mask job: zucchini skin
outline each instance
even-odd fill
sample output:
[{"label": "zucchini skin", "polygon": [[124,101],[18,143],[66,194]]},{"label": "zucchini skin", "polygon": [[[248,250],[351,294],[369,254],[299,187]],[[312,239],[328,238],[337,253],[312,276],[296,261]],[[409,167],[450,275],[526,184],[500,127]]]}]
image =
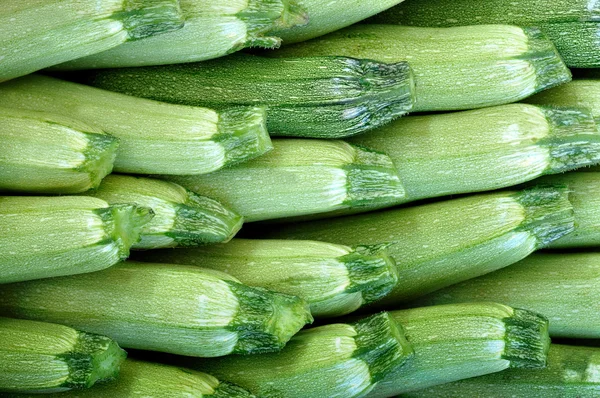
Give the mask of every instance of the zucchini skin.
[{"label": "zucchini skin", "polygon": [[404,62],[389,64],[367,60],[338,57],[316,57],[277,59],[237,54],[225,58],[199,63],[140,68],[112,69],[86,72],[78,79],[93,86],[130,95],[171,103],[221,109],[238,106],[263,106],[267,108],[267,127],[271,135],[322,138],[339,138],[358,134],[379,127],[407,113],[412,109],[414,101],[414,76],[408,64]]}]

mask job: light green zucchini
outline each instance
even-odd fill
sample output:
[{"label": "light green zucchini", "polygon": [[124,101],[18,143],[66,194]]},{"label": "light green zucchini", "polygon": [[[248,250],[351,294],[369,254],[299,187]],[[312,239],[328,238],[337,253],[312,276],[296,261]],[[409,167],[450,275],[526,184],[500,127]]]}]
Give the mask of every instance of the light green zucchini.
[{"label": "light green zucchini", "polygon": [[153,213],[151,209],[130,204],[122,204],[110,205],[103,200],[82,196],[38,197],[2,196],[0,200],[0,283],[5,283],[98,271],[111,266],[128,257],[130,247],[138,241],[141,227],[152,219]]},{"label": "light green zucchini", "polygon": [[0,12],[0,82],[28,74],[53,65],[110,49],[127,41],[140,39],[181,28],[184,23],[178,0],[80,0],[76,1],[64,0],[4,0]]},{"label": "light green zucchini", "polygon": [[558,173],[600,162],[600,134],[589,110],[568,108],[561,109],[546,108],[522,104],[512,104],[463,112],[423,116],[410,116],[394,122],[372,133],[351,138],[349,142],[387,153],[396,165],[407,194],[405,200],[414,200],[439,196],[499,189],[533,179],[541,175]]},{"label": "light green zucchini", "polygon": [[204,108],[168,104],[137,98],[40,75],[32,75],[5,83],[0,91],[0,106],[50,112],[74,118],[98,127],[119,139],[119,146],[114,166],[115,171],[127,173],[148,174],[195,174],[208,173],[224,167],[251,159],[268,151],[272,148],[265,126],[265,111],[261,108],[232,109],[220,112]]},{"label": "light green zucchini", "polygon": [[266,55],[277,57],[299,57],[335,55],[370,59],[386,63],[408,61],[415,74],[416,84],[416,101],[413,111],[437,111],[470,109],[516,102],[535,93],[571,80],[570,72],[559,56],[553,44],[536,28],[523,28],[506,25],[490,25],[449,28],[427,28],[386,25],[356,25],[320,38],[286,47]]},{"label": "light green zucchini", "polygon": [[63,325],[8,318],[0,318],[0,392],[35,393],[45,393],[89,388],[96,383],[110,381],[118,376],[121,364],[127,354],[112,340],[103,336],[78,331]]},{"label": "light green zucchini", "polygon": [[86,72],[83,81],[97,87],[139,97],[178,104],[209,107],[215,109],[226,109],[233,106],[265,106],[269,110],[267,123],[270,134],[322,138],[338,138],[357,134],[380,126],[410,111],[414,101],[414,84],[412,71],[406,62],[390,64],[342,57],[319,57],[274,59],[249,55],[236,55],[212,61],[190,64],[140,68],[114,69]]},{"label": "light green zucchini", "polygon": [[247,222],[297,216],[327,213],[342,209],[364,209],[389,206],[399,202],[404,196],[404,190],[392,161],[387,155],[338,141],[329,141],[301,139],[280,139],[273,142],[274,150],[266,155],[243,164],[206,175],[164,177],[193,191],[215,199],[242,215]]},{"label": "light green zucchini", "polygon": [[211,243],[219,243],[228,241],[241,229],[243,218],[222,205],[218,202],[191,192],[176,184],[154,179],[120,175],[112,175],[105,178],[99,188],[88,194],[112,204],[123,203],[133,203],[154,209],[155,217],[147,224],[142,227],[139,241],[133,245],[133,249],[152,249],[183,246],[194,246]]},{"label": "light green zucchini", "polygon": [[590,109],[597,123],[600,123],[600,79],[588,78],[583,79],[576,79],[571,82],[549,90],[526,99],[525,101],[532,104],[547,106],[582,107]]},{"label": "light green zucchini", "polygon": [[391,397],[397,394],[418,390],[440,384],[501,371],[508,368],[531,369],[540,369],[545,366],[549,343],[547,319],[535,313],[494,303],[468,303],[464,304],[418,308],[391,312],[394,319],[404,326],[407,339],[414,349],[414,358],[404,366],[390,373],[379,383],[368,397],[373,398]]},{"label": "light green zucchini", "polygon": [[2,148],[0,155],[0,191],[65,194],[80,193],[97,187],[102,179],[112,171],[118,145],[118,140],[96,128],[73,119],[49,113],[4,108],[0,108],[0,144]]},{"label": "light green zucchini", "polygon": [[305,25],[308,19],[303,3],[293,0],[180,0],[182,12],[185,18],[185,24],[182,29],[162,35],[124,44],[106,51],[58,65],[55,69],[64,70],[101,68],[130,67],[173,64],[200,61],[221,57],[248,47],[277,48],[281,42],[280,38],[268,32],[274,29],[285,29],[298,25]]},{"label": "light green zucchini", "polygon": [[524,258],[536,250],[573,231],[573,210],[567,198],[567,188],[542,187],[516,192],[503,192],[480,195],[411,207],[332,219],[291,224],[268,229],[257,234],[263,237],[293,239],[311,239],[347,245],[389,243],[388,252],[397,263],[399,282],[389,295],[374,304],[375,306],[394,305],[456,283],[503,268]]},{"label": "light green zucchini", "polygon": [[199,369],[209,371],[218,377],[238,384],[260,397],[311,398],[350,398],[363,397],[368,393],[392,370],[402,368],[412,355],[412,348],[405,338],[403,329],[389,314],[384,312],[350,324],[340,323],[322,326],[302,331],[292,338],[288,344],[281,352],[251,357],[231,357],[199,361],[192,360],[183,362]]},{"label": "light green zucchini", "polygon": [[107,335],[124,347],[173,353],[182,355],[208,357],[227,355],[232,353],[245,354],[278,351],[303,326],[312,320],[307,303],[299,298],[243,285],[228,275],[211,270],[203,270],[194,266],[126,262],[96,273],[3,285],[0,291],[0,315],[61,323],[90,332]]},{"label": "light green zucchini", "polygon": [[600,312],[596,297],[600,288],[600,253],[541,253],[533,255],[508,268],[452,286],[418,299],[416,303],[420,305],[427,305],[474,301],[494,301],[532,310],[541,313],[550,320],[550,333],[553,337],[600,338]]},{"label": "light green zucchini", "polygon": [[239,279],[250,286],[258,286],[303,298],[310,304],[311,312],[315,317],[327,317],[344,315],[354,311],[365,304],[376,301],[390,292],[398,280],[395,262],[389,256],[384,245],[351,247],[315,241],[263,240],[235,239],[225,245],[213,245],[187,249],[150,251],[138,253],[134,258],[153,262],[195,265],[227,273]]},{"label": "light green zucchini", "polygon": [[525,396],[529,398],[563,398],[567,397],[588,398],[596,398],[600,393],[600,381],[598,377],[598,370],[600,366],[600,349],[589,347],[551,344],[548,354],[548,366],[544,369],[511,369],[480,377],[466,379],[459,381],[401,395],[402,398],[440,398],[473,397],[500,398]]}]

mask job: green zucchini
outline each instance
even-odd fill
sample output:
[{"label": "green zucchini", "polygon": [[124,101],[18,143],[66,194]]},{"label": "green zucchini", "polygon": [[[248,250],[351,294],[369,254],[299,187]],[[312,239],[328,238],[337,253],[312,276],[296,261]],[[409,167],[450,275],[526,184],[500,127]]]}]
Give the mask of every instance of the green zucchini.
[{"label": "green zucchini", "polygon": [[600,393],[600,381],[598,377],[598,369],[600,365],[600,349],[589,347],[551,344],[548,354],[548,366],[544,369],[511,369],[480,377],[466,379],[459,381],[401,395],[402,398],[440,398],[473,397],[500,398],[525,396],[529,398],[563,398],[567,397],[588,398],[596,398]]},{"label": "green zucchini", "polygon": [[96,128],[73,119],[49,113],[4,108],[0,108],[0,143],[2,150],[0,157],[0,191],[66,194],[81,193],[98,186],[103,178],[112,171],[118,145],[118,140]]},{"label": "green zucchini", "polygon": [[382,398],[454,381],[501,371],[508,368],[531,369],[540,369],[545,366],[549,343],[547,319],[535,313],[494,303],[467,303],[462,304],[409,309],[391,312],[394,319],[404,326],[407,339],[414,349],[414,357],[405,366],[389,373],[375,388],[368,398]]},{"label": "green zucchini", "polygon": [[111,337],[123,347],[166,352],[190,356],[213,357],[234,353],[245,354],[278,351],[303,326],[312,320],[307,303],[299,298],[243,285],[230,276],[211,270],[203,270],[194,266],[125,262],[102,271],[70,277],[53,278],[5,285],[0,290],[0,313],[6,316],[61,323],[83,330]]},{"label": "green zucchini", "polygon": [[267,126],[270,134],[322,138],[338,138],[357,134],[380,126],[412,110],[414,84],[412,71],[407,63],[384,64],[379,62],[340,57],[320,57],[277,59],[238,54],[213,61],[189,64],[140,68],[114,69],[86,72],[82,81],[97,87],[130,95],[177,104],[208,107],[214,109],[224,109],[234,106],[265,106],[268,110]]},{"label": "green zucchini", "polygon": [[141,228],[152,218],[153,213],[151,209],[130,204],[121,204],[111,205],[100,199],[76,196],[52,197],[31,197],[5,196],[0,198],[0,283],[5,283],[98,271],[111,266],[128,257],[130,247],[138,240]]},{"label": "green zucchini", "polygon": [[353,137],[349,142],[387,153],[396,165],[406,192],[406,201],[447,195],[499,189],[536,178],[541,175],[558,173],[600,162],[600,134],[589,110],[568,108],[560,109],[539,107],[523,104],[513,104],[476,110],[436,115],[405,117],[370,134]]},{"label": "green zucchini", "polygon": [[541,253],[533,255],[508,268],[455,285],[416,300],[419,305],[427,305],[474,301],[495,301],[524,308],[541,313],[550,320],[550,333],[553,337],[600,338],[600,315],[595,298],[600,288],[600,253]]},{"label": "green zucchini", "polygon": [[386,25],[356,25],[320,38],[286,47],[267,55],[277,57],[293,57],[334,55],[370,59],[382,62],[393,62],[408,61],[415,74],[416,84],[416,101],[413,111],[439,111],[471,109],[515,102],[543,90],[567,82],[572,78],[570,72],[559,56],[553,44],[536,28],[523,28],[505,25],[470,26],[450,28],[427,28]]},{"label": "green zucchini", "polygon": [[178,0],[80,0],[76,1],[64,0],[5,0],[0,11],[0,82],[28,74],[50,66],[110,49],[127,41],[140,39],[181,28],[184,23]]},{"label": "green zucchini", "polygon": [[113,380],[117,377],[122,362],[127,354],[113,341],[106,337],[78,331],[63,325],[8,318],[0,318],[0,392],[35,393],[45,393],[89,388],[96,383]]},{"label": "green zucchini", "polygon": [[456,283],[505,267],[522,259],[536,250],[573,231],[573,213],[566,188],[540,187],[517,192],[503,192],[480,195],[411,207],[332,219],[291,224],[256,232],[260,237],[294,239],[311,239],[347,245],[389,243],[388,253],[397,262],[399,282],[389,295],[373,305],[394,305]]},{"label": "green zucchini", "polygon": [[191,192],[176,184],[154,179],[120,175],[112,175],[105,178],[100,187],[89,195],[106,201],[111,204],[124,203],[134,203],[154,209],[155,217],[147,224],[142,227],[139,241],[133,245],[133,249],[151,249],[182,246],[194,246],[211,243],[219,243],[228,241],[240,230],[243,221],[242,217],[223,206],[218,202]]},{"label": "green zucchini", "polygon": [[353,248],[345,246],[313,241],[260,240],[235,239],[224,245],[213,245],[187,249],[150,251],[138,253],[136,259],[166,263],[195,265],[227,273],[252,286],[258,286],[288,294],[299,296],[309,302],[312,314],[316,317],[327,317],[344,315],[354,311],[363,305],[378,300],[390,292],[398,280],[395,262],[389,256],[384,246],[361,246]]},{"label": "green zucchini", "polygon": [[342,209],[365,209],[389,206],[399,202],[404,196],[404,190],[392,161],[387,155],[338,141],[329,141],[301,139],[280,139],[273,142],[274,149],[271,153],[243,164],[206,175],[163,177],[193,191],[215,199],[242,215],[247,222],[297,216],[327,213]]},{"label": "green zucchini", "polygon": [[[210,375],[202,372],[156,363],[128,359],[122,363],[118,379],[114,382],[98,385],[93,388],[63,393],[51,394],[45,396],[60,398],[131,398],[148,397],[173,398],[188,397],[201,398],[205,397],[224,398],[256,398],[246,390],[227,382],[222,382]],[[39,398],[39,395],[13,394],[6,398]]]},{"label": "green zucchini", "polygon": [[63,70],[161,65],[202,61],[223,56],[250,47],[277,48],[282,40],[268,31],[275,29],[285,29],[298,25],[305,25],[308,18],[302,1],[291,0],[181,0],[181,9],[185,19],[185,24],[182,29],[162,35],[124,44],[106,51],[58,65],[55,69]]},{"label": "green zucchini", "polygon": [[119,172],[142,174],[195,174],[208,173],[224,167],[251,159],[268,151],[272,148],[265,126],[265,113],[263,108],[232,109],[220,112],[204,108],[168,104],[137,98],[44,76],[33,75],[4,83],[0,92],[0,106],[50,112],[74,118],[98,127],[120,139],[114,169]]},{"label": "green zucchini", "polygon": [[548,106],[581,107],[590,109],[597,123],[600,123],[600,79],[588,78],[584,79],[577,79],[573,81],[526,99],[527,103]]},{"label": "green zucchini", "polygon": [[389,314],[384,312],[350,324],[342,323],[326,325],[302,331],[292,338],[288,344],[281,352],[251,357],[230,357],[200,361],[192,360],[182,362],[202,370],[209,371],[218,377],[235,383],[262,397],[309,398],[348,398],[363,397],[370,391],[393,369],[402,368],[412,355],[412,348],[405,338],[403,329]]},{"label": "green zucchini", "polygon": [[537,26],[553,41],[568,67],[600,67],[600,42],[598,38],[600,31],[600,6],[596,1],[582,0],[489,0],[482,2],[475,0],[418,0],[408,2],[393,8],[374,17],[370,22],[377,23],[427,27],[445,27],[488,24],[506,24],[522,26]]}]

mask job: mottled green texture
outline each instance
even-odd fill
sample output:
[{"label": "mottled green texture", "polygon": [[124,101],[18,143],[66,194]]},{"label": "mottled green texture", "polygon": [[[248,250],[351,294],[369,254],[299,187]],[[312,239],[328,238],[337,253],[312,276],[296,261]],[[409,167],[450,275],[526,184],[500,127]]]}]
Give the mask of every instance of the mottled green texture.
[{"label": "mottled green texture", "polygon": [[30,111],[19,109],[0,108],[0,144],[2,148],[0,155],[0,191],[36,193],[66,194],[81,193],[98,186],[103,178],[112,171],[118,145],[118,140],[96,128],[73,119],[50,113]]},{"label": "mottled green texture", "polygon": [[85,73],[83,81],[98,87],[127,94],[172,103],[221,109],[233,106],[264,106],[268,108],[268,127],[270,134],[322,138],[338,138],[357,134],[380,126],[412,110],[414,84],[412,71],[407,63],[384,64],[372,61],[340,57],[320,57],[275,59],[246,55],[235,55],[214,61],[170,66],[108,70]]},{"label": "mottled green texture", "polygon": [[0,81],[4,81],[31,73],[53,65],[110,49],[125,42],[178,29],[184,25],[178,0],[80,0],[76,1],[64,0],[8,0],[3,2],[0,14]]},{"label": "mottled green texture", "polygon": [[128,257],[130,247],[138,240],[142,226],[151,220],[153,214],[151,209],[130,204],[119,204],[111,206],[100,199],[74,196],[54,197],[27,197],[5,196],[0,198],[0,283],[6,283],[98,271],[111,266]]},{"label": "mottled green texture", "polygon": [[536,28],[522,28],[505,25],[470,26],[451,28],[422,28],[387,25],[356,25],[317,39],[287,47],[266,55],[276,57],[291,57],[335,55],[370,59],[382,62],[393,62],[408,61],[415,74],[416,102],[413,111],[436,111],[469,109],[511,103],[548,88],[569,81],[572,76],[551,42]]},{"label": "mottled green texture", "polygon": [[503,192],[468,197],[412,207],[354,216],[282,226],[261,233],[268,238],[312,239],[348,245],[389,243],[388,251],[397,264],[399,281],[392,292],[374,305],[392,305],[471,278],[505,267],[524,258],[536,250],[565,235],[573,230],[573,210],[567,198],[567,188],[544,187],[517,192]]},{"label": "mottled green texture", "polygon": [[476,300],[487,301],[494,301],[532,310],[541,313],[550,320],[550,335],[558,337],[589,338],[600,338],[600,307],[597,302],[596,297],[600,287],[600,253],[541,253],[535,254],[510,267],[439,291],[418,299],[416,304],[423,305],[463,302]]},{"label": "mottled green texture", "polygon": [[396,284],[398,279],[395,262],[389,257],[384,245],[352,248],[345,246],[313,241],[269,240],[259,240],[235,239],[224,245],[213,245],[187,249],[151,251],[138,253],[134,258],[146,261],[194,265],[228,273],[246,284],[298,296],[309,302],[312,314],[316,317],[327,317],[344,315],[356,310],[364,304],[378,300],[388,294]]},{"label": "mottled green texture", "polygon": [[8,318],[0,318],[0,392],[50,392],[89,388],[97,382],[110,381],[117,377],[121,363],[127,354],[113,341],[106,337],[77,331],[69,327],[55,324]]},{"label": "mottled green texture", "polygon": [[104,334],[113,338],[124,347],[160,351],[184,355],[209,357],[238,353],[259,353],[279,350],[303,326],[312,320],[307,303],[299,298],[243,285],[228,275],[191,266],[126,262],[100,272],[72,277],[55,278],[2,286],[0,293],[0,313],[4,315],[63,323],[86,331]]},{"label": "mottled green texture", "polygon": [[155,217],[147,224],[142,227],[140,241],[133,245],[133,249],[152,249],[183,246],[195,246],[211,243],[220,243],[228,241],[238,232],[242,225],[243,218],[212,199],[200,196],[176,184],[154,179],[120,175],[111,175],[106,178],[97,190],[88,194],[112,204],[121,203],[133,203],[154,209]]},{"label": "mottled green texture", "polygon": [[550,106],[581,107],[590,109],[597,123],[600,122],[600,79],[590,78],[578,79],[534,96],[526,100],[527,103]]},{"label": "mottled green texture", "polygon": [[204,108],[169,104],[133,97],[44,76],[32,75],[3,84],[0,93],[0,106],[50,112],[74,118],[99,127],[120,140],[114,167],[115,171],[140,174],[158,173],[163,174],[197,174],[206,173],[259,156],[272,148],[265,124],[266,115],[263,108],[244,108],[227,110],[220,112]]},{"label": "mottled green texture", "polygon": [[597,376],[600,365],[600,348],[584,347],[551,344],[548,354],[548,368],[531,370],[521,369],[512,369],[480,377],[467,379],[401,395],[402,398],[444,398],[467,397],[503,398],[522,396],[525,391],[528,398],[563,398],[567,397],[594,398],[600,394],[600,381]]},{"label": "mottled green texture", "polygon": [[501,106],[462,112],[423,116],[411,116],[400,119],[369,134],[353,137],[349,142],[387,153],[396,165],[407,193],[405,201],[455,194],[499,189],[534,179],[544,174],[553,174],[600,162],[600,137],[593,117],[588,110],[571,108],[557,109],[545,108],[523,104],[511,104]]},{"label": "mottled green texture", "polygon": [[553,41],[568,67],[600,67],[600,35],[600,7],[595,0],[525,0],[521,1],[507,0],[489,0],[484,2],[475,0],[422,0],[408,2],[382,13],[371,19],[370,22],[411,26],[434,27],[445,27],[486,24],[506,24],[522,26],[537,26]]},{"label": "mottled green texture", "polygon": [[387,313],[381,313],[351,324],[332,324],[302,331],[292,338],[288,344],[281,352],[251,357],[228,357],[219,359],[187,362],[196,368],[206,369],[217,376],[240,385],[258,396],[268,398],[348,398],[363,397],[372,390],[374,386],[392,370],[402,367],[412,355],[412,349],[406,340],[402,327]]},{"label": "mottled green texture", "polygon": [[146,66],[151,65],[163,65],[201,61],[217,58],[250,47],[277,48],[282,41],[279,37],[268,32],[274,28],[286,29],[290,27],[305,24],[308,18],[303,5],[294,0],[181,0],[181,8],[185,18],[185,27],[176,31],[128,43],[104,52],[71,61],[56,67],[63,70]]},{"label": "mottled green texture", "polygon": [[275,149],[266,155],[240,165],[202,176],[179,176],[163,177],[198,193],[215,199],[242,215],[247,222],[332,212],[341,209],[363,209],[389,206],[399,202],[404,196],[404,190],[393,163],[387,155],[338,141],[329,141],[301,139],[280,139],[273,142]]},{"label": "mottled green texture", "polygon": [[548,321],[543,317],[527,311],[515,309],[495,303],[468,303],[453,305],[418,308],[391,312],[393,318],[405,327],[407,339],[414,349],[414,358],[403,367],[389,373],[374,389],[368,398],[382,398],[454,381],[501,371],[510,367],[540,369],[546,365],[546,356],[550,341],[547,330]]}]

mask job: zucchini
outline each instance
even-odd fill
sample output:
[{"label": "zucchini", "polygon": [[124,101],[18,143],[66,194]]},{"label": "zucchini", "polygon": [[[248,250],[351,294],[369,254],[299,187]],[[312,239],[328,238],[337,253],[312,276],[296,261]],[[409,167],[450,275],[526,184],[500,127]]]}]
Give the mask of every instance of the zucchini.
[{"label": "zucchini", "polygon": [[412,348],[406,340],[402,327],[387,313],[381,313],[353,323],[341,323],[322,326],[302,331],[292,338],[288,344],[281,352],[251,357],[230,357],[199,361],[191,360],[182,362],[199,369],[209,371],[218,377],[235,383],[262,397],[311,398],[346,398],[363,397],[370,391],[393,369],[402,368],[412,355]]},{"label": "zucchini", "polygon": [[426,27],[445,27],[486,24],[506,24],[522,26],[537,26],[552,40],[567,65],[576,68],[600,66],[600,43],[598,39],[600,31],[600,7],[597,2],[584,0],[519,0],[490,0],[483,2],[475,0],[421,0],[404,3],[372,18],[371,23],[395,24]]},{"label": "zucchini", "polygon": [[235,55],[212,61],[190,64],[140,68],[114,69],[86,72],[82,81],[97,87],[130,95],[171,103],[222,109],[234,106],[264,106],[268,108],[267,126],[270,134],[322,138],[338,138],[357,134],[380,126],[412,110],[414,84],[412,71],[407,63],[384,64],[379,62],[340,57],[322,57],[273,59],[249,55]]},{"label": "zucchini", "polygon": [[122,362],[127,354],[113,341],[106,337],[78,331],[66,326],[55,324],[18,319],[0,318],[0,392],[33,393],[46,393],[88,388],[98,382],[110,381],[117,377]]},{"label": "zucchini", "polygon": [[245,354],[278,351],[303,326],[312,320],[307,303],[299,298],[243,285],[228,275],[192,266],[125,262],[96,273],[3,285],[0,291],[0,313],[7,316],[59,323],[111,337],[123,347],[166,352],[190,356],[213,357],[234,353]]},{"label": "zucchini", "polygon": [[406,201],[455,194],[499,189],[534,179],[540,175],[558,173],[600,162],[600,136],[593,117],[589,110],[568,108],[563,109],[547,108],[521,104],[511,104],[491,108],[446,114],[405,117],[370,134],[353,137],[349,142],[387,153],[396,165],[406,192]]},{"label": "zucchini", "polygon": [[134,257],[146,261],[195,265],[227,273],[252,286],[258,286],[303,298],[310,304],[311,313],[316,317],[328,317],[345,315],[356,310],[365,304],[378,300],[390,292],[398,280],[395,262],[389,256],[384,246],[361,246],[353,248],[323,242],[309,241],[263,240],[235,239],[224,245],[215,245],[186,249],[141,252]]},{"label": "zucchini", "polygon": [[6,283],[98,271],[107,268],[128,257],[130,248],[138,239],[142,226],[151,220],[153,213],[151,209],[130,204],[121,204],[111,205],[100,199],[76,196],[52,197],[29,197],[5,196],[0,198],[0,283]]},{"label": "zucchini", "polygon": [[342,209],[364,209],[389,206],[399,202],[404,196],[404,190],[392,161],[387,155],[338,141],[328,141],[301,139],[280,139],[273,142],[274,149],[271,153],[243,164],[206,175],[163,177],[196,192],[215,199],[242,215],[247,222],[297,216],[327,213]]},{"label": "zucchini", "polygon": [[107,176],[98,189],[88,195],[104,200],[110,204],[114,204],[126,202],[148,207],[154,210],[155,216],[150,222],[142,227],[139,241],[133,245],[133,249],[151,249],[182,246],[194,246],[211,243],[219,243],[228,241],[240,230],[243,221],[242,217],[226,208],[218,202],[191,192],[176,184],[154,179],[120,175]]},{"label": "zucchini", "polygon": [[28,74],[50,66],[110,49],[130,40],[136,40],[181,28],[184,23],[178,0],[112,0],[108,1],[86,0],[73,1],[69,0],[5,0],[0,11],[0,82]]},{"label": "zucchini", "polygon": [[414,349],[414,358],[404,366],[388,374],[374,389],[368,398],[382,398],[430,387],[435,385],[501,371],[508,368],[529,369],[540,369],[545,367],[549,343],[547,319],[535,313],[494,303],[467,303],[461,304],[410,309],[390,312],[394,319],[404,326],[407,339]]},{"label": "zucchini", "polygon": [[401,395],[402,398],[440,398],[473,397],[500,398],[526,396],[530,398],[562,398],[566,397],[595,398],[600,394],[600,382],[597,376],[597,370],[600,363],[600,349],[589,347],[551,344],[548,354],[548,366],[544,369],[511,369],[480,377],[466,379],[459,381]]},{"label": "zucchini", "polygon": [[397,263],[399,280],[392,292],[374,305],[394,305],[456,283],[505,267],[522,259],[536,250],[573,231],[573,213],[566,188],[540,187],[517,192],[502,192],[468,197],[412,207],[389,210],[374,213],[279,226],[270,230],[254,232],[262,237],[293,239],[311,239],[347,245],[388,243],[389,254]]},{"label": "zucchini", "polygon": [[202,61],[223,56],[250,47],[277,48],[282,40],[268,31],[279,28],[286,29],[293,26],[306,24],[308,18],[302,2],[294,0],[180,0],[182,12],[185,18],[185,24],[182,29],[162,35],[124,44],[106,51],[58,65],[55,69],[64,70],[162,65]]},{"label": "zucchini", "polygon": [[440,111],[472,109],[515,102],[543,90],[566,82],[571,79],[570,71],[562,61],[553,44],[536,28],[523,28],[505,25],[468,26],[451,28],[428,28],[387,25],[356,25],[311,41],[296,44],[268,54],[274,57],[293,57],[334,55],[370,59],[382,62],[393,62],[408,61],[415,74],[416,84],[416,101],[413,111]]},{"label": "zucchini", "polygon": [[[122,363],[118,379],[114,382],[98,385],[91,389],[48,395],[48,397],[81,398],[129,398],[150,397],[171,398],[188,397],[201,398],[205,397],[224,398],[256,398],[246,390],[227,382],[222,382],[210,375],[202,372],[162,364],[130,359],[128,359]],[[14,394],[7,397],[11,398],[39,398],[39,395]]]},{"label": "zucchini", "polygon": [[583,107],[590,109],[597,123],[600,123],[600,79],[589,78],[578,79],[534,96],[527,99],[527,103],[548,106]]},{"label": "zucchini", "polygon": [[0,108],[0,144],[3,149],[0,155],[0,191],[65,194],[81,193],[98,186],[103,178],[112,171],[118,145],[118,140],[96,128],[73,119],[49,113],[4,108]]},{"label": "zucchini", "polygon": [[495,301],[528,309],[541,313],[550,320],[550,333],[552,337],[600,338],[600,317],[595,300],[596,295],[600,288],[600,253],[541,253],[533,255],[508,268],[455,285],[418,299],[417,304],[424,305],[463,302],[476,300],[487,301]]},{"label": "zucchini", "polygon": [[263,108],[234,109],[218,112],[210,109],[167,104],[128,96],[40,75],[32,75],[3,84],[0,93],[0,106],[50,112],[74,118],[98,127],[120,140],[114,167],[117,172],[144,174],[195,174],[208,173],[224,167],[251,159],[268,151],[272,148],[265,126],[265,113]]}]

